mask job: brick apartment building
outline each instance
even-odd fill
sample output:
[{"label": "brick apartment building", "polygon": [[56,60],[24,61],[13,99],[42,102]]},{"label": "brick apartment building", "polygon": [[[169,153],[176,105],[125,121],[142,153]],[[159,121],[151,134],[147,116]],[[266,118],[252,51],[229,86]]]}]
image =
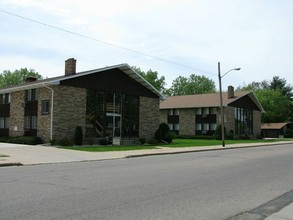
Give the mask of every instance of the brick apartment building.
[{"label": "brick apartment building", "polygon": [[117,65],[83,72],[76,73],[76,60],[72,58],[65,61],[65,75],[58,77],[41,80],[37,80],[33,78],[28,78],[26,83],[19,85],[0,89],[0,136],[15,136],[32,135],[41,137],[46,142],[53,140],[59,140],[63,138],[73,138],[75,127],[82,126],[85,140],[91,140],[91,142],[97,142],[101,139],[107,137],[113,140],[113,144],[127,144],[137,142],[139,137],[152,138],[159,125],[159,101],[162,96],[159,92],[126,64]]},{"label": "brick apartment building", "polygon": [[[221,125],[220,108],[220,100],[219,93],[214,93],[212,94],[204,94],[180,96],[172,96],[168,97],[160,103],[160,121],[168,123],[171,130],[180,135],[186,135],[190,136],[195,135],[214,135],[217,125]],[[233,87],[229,85],[228,92],[223,92],[223,102],[224,122],[227,134],[231,131],[234,135],[239,136],[247,135],[257,137],[261,132],[261,113],[263,112],[263,108],[255,96],[253,92],[235,92]]]}]

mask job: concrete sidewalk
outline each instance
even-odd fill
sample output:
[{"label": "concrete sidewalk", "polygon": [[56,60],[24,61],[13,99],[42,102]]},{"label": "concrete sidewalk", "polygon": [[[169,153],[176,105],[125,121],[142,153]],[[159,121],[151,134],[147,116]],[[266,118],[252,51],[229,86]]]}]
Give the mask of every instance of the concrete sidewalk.
[{"label": "concrete sidewalk", "polygon": [[270,216],[264,219],[267,220],[293,220],[293,203],[291,203],[291,204],[285,207],[278,212],[273,214]]},{"label": "concrete sidewalk", "polygon": [[[158,149],[134,150],[126,151],[96,152],[89,152],[72,150],[68,150],[50,146],[45,146],[39,145],[35,146],[27,145],[23,145],[4,143],[0,143],[0,166],[23,165],[30,165],[52,163],[75,162],[82,161],[105,160],[123,158],[137,157],[154,155],[173,154],[205,151],[222,150],[253,147],[257,147],[274,145],[289,144],[293,144],[293,141],[284,141],[280,142],[265,143],[243,144],[239,144],[227,145],[225,148],[220,145],[216,146],[194,147],[171,148],[165,147],[161,147]],[[4,154],[8,157],[3,157]]]}]

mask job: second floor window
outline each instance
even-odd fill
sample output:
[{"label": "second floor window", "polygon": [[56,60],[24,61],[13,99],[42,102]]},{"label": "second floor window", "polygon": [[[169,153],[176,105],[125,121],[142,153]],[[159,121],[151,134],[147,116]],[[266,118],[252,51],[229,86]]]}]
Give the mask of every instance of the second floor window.
[{"label": "second floor window", "polygon": [[26,90],[25,93],[25,101],[35,101],[37,100],[37,96],[36,89],[32,89],[30,90]]},{"label": "second floor window", "polygon": [[10,94],[8,93],[4,94],[0,94],[0,104],[9,104],[10,102]]}]

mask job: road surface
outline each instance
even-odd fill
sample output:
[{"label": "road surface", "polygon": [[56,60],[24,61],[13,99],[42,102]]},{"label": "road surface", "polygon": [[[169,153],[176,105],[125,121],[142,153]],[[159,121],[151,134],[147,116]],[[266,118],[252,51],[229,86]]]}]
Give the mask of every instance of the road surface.
[{"label": "road surface", "polygon": [[127,220],[150,219],[206,219],[210,220],[226,219],[239,213],[253,209],[293,189],[293,144],[276,146],[229,150],[179,154],[101,161],[52,164],[16,167],[0,167],[0,219],[123,219]]}]

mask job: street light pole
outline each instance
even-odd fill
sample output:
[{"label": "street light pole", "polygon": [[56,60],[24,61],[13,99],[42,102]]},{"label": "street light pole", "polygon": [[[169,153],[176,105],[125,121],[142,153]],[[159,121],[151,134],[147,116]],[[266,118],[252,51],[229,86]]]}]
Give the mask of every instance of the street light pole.
[{"label": "street light pole", "polygon": [[219,81],[220,99],[220,103],[221,119],[221,135],[222,143],[222,147],[225,147],[225,136],[224,119],[223,104],[222,87],[221,79],[231,71],[235,70],[238,71],[242,68],[234,68],[228,71],[224,74],[221,76],[220,66],[220,62],[218,62],[218,75]]}]

